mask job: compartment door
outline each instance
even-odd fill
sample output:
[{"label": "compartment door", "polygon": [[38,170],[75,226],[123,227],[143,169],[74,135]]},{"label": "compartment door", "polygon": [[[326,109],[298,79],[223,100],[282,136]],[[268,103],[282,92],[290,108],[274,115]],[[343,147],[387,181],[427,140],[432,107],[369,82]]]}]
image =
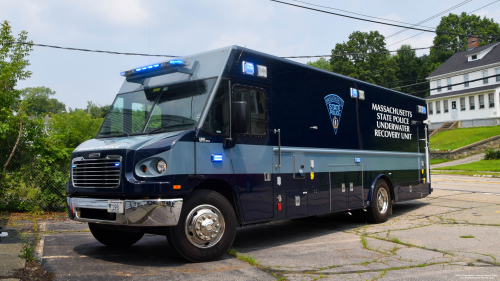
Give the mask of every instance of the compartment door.
[{"label": "compartment door", "polygon": [[363,208],[364,193],[363,186],[363,167],[360,163],[359,165],[346,165],[346,187],[348,195],[348,209],[356,209]]},{"label": "compartment door", "polygon": [[346,165],[329,165],[330,189],[330,211],[332,212],[339,211],[347,209],[347,203],[346,170]]}]

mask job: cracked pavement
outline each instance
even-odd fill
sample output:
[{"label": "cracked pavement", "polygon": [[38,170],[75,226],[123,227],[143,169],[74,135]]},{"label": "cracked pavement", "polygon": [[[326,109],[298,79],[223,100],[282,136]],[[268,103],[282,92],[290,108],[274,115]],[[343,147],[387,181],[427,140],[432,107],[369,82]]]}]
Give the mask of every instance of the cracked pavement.
[{"label": "cracked pavement", "polygon": [[187,263],[173,251],[164,237],[149,234],[131,248],[113,249],[105,247],[93,239],[85,224],[73,222],[46,222],[41,225],[44,232],[42,268],[57,274],[57,280],[121,280],[125,277],[131,280],[152,280],[161,277],[171,280],[275,280],[279,278],[289,280],[451,280],[469,279],[480,280],[500,280],[500,270],[500,194],[500,179],[477,180],[471,177],[440,175],[432,176],[434,192],[426,198],[393,205],[393,215],[386,223],[373,225],[367,224],[359,213],[347,214],[337,214],[252,226],[238,229],[233,248],[241,255],[253,257],[258,265],[247,263],[227,254],[217,261],[195,264]]}]

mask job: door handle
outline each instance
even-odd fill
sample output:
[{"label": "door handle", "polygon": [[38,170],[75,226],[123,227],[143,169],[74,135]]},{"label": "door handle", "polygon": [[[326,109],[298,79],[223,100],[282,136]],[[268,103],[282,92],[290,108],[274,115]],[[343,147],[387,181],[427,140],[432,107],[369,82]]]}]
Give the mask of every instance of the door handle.
[{"label": "door handle", "polygon": [[280,129],[274,129],[274,134],[278,134],[278,150],[279,158],[278,165],[275,166],[275,169],[279,168],[277,167],[281,168],[281,139],[280,135],[281,137]]}]

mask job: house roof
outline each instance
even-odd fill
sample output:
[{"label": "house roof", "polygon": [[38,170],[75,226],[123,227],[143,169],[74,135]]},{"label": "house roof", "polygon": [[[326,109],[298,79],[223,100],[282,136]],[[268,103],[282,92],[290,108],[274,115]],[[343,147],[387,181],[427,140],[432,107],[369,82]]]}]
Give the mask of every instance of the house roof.
[{"label": "house roof", "polygon": [[[499,44],[500,42],[497,42],[489,44],[483,46],[474,48],[466,51],[456,53],[445,62],[437,69],[432,73],[430,74],[428,78],[454,72],[482,66],[500,62],[500,47],[495,45]],[[467,57],[473,54],[476,54],[493,46],[495,47],[490,51],[482,58],[474,61],[468,62]]]},{"label": "house roof", "polygon": [[493,89],[500,87],[500,84],[494,84],[481,87],[476,87],[468,89],[466,89],[458,91],[453,91],[445,93],[433,95],[424,98],[427,100],[445,97],[449,96],[453,96],[457,95],[470,93],[483,91]]}]

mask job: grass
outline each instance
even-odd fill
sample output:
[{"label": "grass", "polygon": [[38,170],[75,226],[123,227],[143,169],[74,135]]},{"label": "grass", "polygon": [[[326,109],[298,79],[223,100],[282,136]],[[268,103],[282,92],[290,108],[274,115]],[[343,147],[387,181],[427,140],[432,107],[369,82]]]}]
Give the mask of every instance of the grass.
[{"label": "grass", "polygon": [[20,235],[24,242],[22,245],[21,254],[20,253],[19,257],[26,260],[26,262],[32,262],[37,260],[34,256],[35,249],[35,245],[31,243],[30,244],[30,239],[29,234]]},{"label": "grass", "polygon": [[259,265],[261,261],[257,262],[255,258],[251,255],[244,255],[239,253],[236,249],[232,248],[231,248],[226,252],[229,254],[237,258],[250,264],[254,266],[258,266]]},{"label": "grass", "polygon": [[464,164],[458,165],[439,168],[439,170],[459,170],[467,172],[478,171],[485,171],[500,172],[500,160],[480,160],[480,161]]},{"label": "grass", "polygon": [[500,126],[489,126],[487,127],[460,128],[448,131],[442,132],[430,138],[429,143],[431,149],[437,149],[443,151],[452,150],[477,142],[500,134]]},{"label": "grass", "polygon": [[430,165],[438,164],[446,162],[451,161],[450,159],[430,159]]},{"label": "grass", "polygon": [[466,235],[464,236],[460,236],[460,238],[474,238],[474,236],[470,235]]}]

